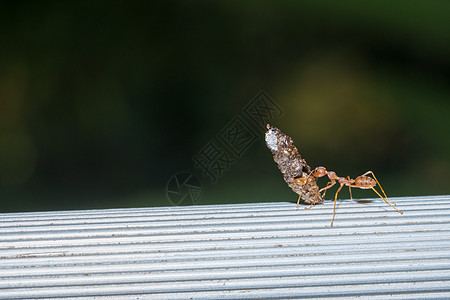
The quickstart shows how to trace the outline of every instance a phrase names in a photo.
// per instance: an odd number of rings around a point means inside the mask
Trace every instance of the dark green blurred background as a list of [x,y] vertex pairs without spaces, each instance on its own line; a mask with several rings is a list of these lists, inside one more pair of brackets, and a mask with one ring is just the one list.
[[[368,170],[373,170],[389,196],[450,194],[450,1],[80,1],[11,1],[0,4],[1,41],[0,51],[0,211],[17,211],[170,205],[166,197],[166,185],[170,177],[181,170],[196,171],[204,187],[201,204],[271,201],[296,201],[297,197],[285,184],[261,136],[214,185],[193,166],[192,158],[263,89],[285,110],[284,115],[273,124],[292,136],[302,155],[312,167],[322,165],[342,176],[356,177]],[[355,197],[377,197],[372,191],[355,191]],[[348,198],[348,191],[343,190],[340,198]]]

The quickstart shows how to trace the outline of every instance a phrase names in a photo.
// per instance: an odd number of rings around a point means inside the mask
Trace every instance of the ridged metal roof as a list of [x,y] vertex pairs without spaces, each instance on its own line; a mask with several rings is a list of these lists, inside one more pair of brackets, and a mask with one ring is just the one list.
[[404,213],[402,216],[378,198],[363,204],[348,200],[339,202],[334,227],[330,227],[333,202],[308,209],[296,209],[293,203],[272,203],[74,211],[0,214],[0,299],[11,299],[81,297],[119,299],[248,299],[328,297],[419,298],[450,299],[450,196],[391,198]]

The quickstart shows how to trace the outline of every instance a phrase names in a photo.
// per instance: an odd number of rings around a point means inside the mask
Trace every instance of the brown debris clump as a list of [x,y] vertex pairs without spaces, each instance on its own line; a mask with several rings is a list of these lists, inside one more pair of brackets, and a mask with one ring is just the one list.
[[[268,130],[265,135],[266,146],[271,150],[274,160],[277,164],[282,174],[285,181],[294,192],[298,194],[305,203],[323,204],[324,200],[318,193],[319,188],[316,182],[317,178],[311,175],[311,168],[300,155],[291,138],[283,133],[278,128],[273,127],[268,124],[267,127]],[[313,199],[317,196],[315,203]]]

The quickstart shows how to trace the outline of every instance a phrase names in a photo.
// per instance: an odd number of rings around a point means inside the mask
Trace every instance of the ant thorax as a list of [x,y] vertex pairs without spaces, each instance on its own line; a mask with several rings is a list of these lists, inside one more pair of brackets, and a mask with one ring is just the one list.
[[291,138],[280,131],[278,128],[267,125],[268,130],[265,135],[266,144],[273,154],[273,158],[281,172],[285,181],[294,192],[301,196],[302,200],[307,203],[321,204],[325,200],[318,194],[319,188],[317,184],[317,178],[311,175],[311,168],[301,156],[298,151]]

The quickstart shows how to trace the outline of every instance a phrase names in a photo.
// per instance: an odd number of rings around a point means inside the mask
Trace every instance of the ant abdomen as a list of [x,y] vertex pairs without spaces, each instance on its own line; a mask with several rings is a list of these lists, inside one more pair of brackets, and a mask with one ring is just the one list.
[[367,176],[359,176],[354,180],[355,186],[356,184],[358,188],[365,189],[370,189],[376,186],[377,182],[372,178]]

